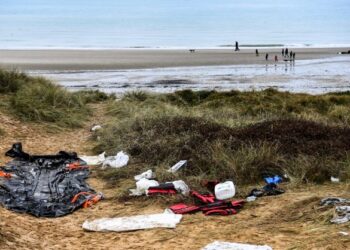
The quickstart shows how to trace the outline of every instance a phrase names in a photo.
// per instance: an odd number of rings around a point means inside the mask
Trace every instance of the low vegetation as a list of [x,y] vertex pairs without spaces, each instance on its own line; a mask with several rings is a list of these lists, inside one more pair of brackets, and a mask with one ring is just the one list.
[[92,91],[70,92],[46,79],[39,77],[31,77],[24,73],[13,71],[0,70],[0,93],[2,101],[0,107],[5,111],[17,116],[24,121],[43,122],[53,124],[60,127],[68,127],[72,128],[81,126],[84,121],[89,117],[90,110],[87,104],[107,100],[110,96],[98,91]]
[[129,153],[134,164],[126,169],[103,173],[103,177],[115,183],[120,179],[127,178],[143,170],[150,168],[156,169],[159,179],[165,181],[170,178],[165,170],[171,165],[182,159],[190,160],[188,167],[179,172],[177,177],[189,181],[194,185],[204,179],[234,179],[237,184],[250,184],[260,182],[265,175],[278,174],[285,175],[295,183],[310,182],[320,183],[329,180],[331,176],[338,176],[344,180],[350,178],[350,93],[337,93],[317,96],[302,94],[293,94],[269,89],[264,91],[239,92],[235,91],[227,92],[205,91],[195,92],[187,90],[169,94],[154,95],[141,92],[128,93],[120,100],[110,102],[108,109],[110,121],[98,135],[99,141],[95,149],[96,153],[103,151],[113,154],[120,150],[125,150]]

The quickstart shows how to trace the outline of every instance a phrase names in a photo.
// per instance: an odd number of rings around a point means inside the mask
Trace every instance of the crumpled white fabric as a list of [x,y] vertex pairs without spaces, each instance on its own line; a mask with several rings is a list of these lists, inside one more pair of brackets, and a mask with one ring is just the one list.
[[337,217],[333,218],[331,221],[332,223],[339,224],[345,223],[350,221],[350,206],[336,206]]
[[201,249],[204,250],[272,250],[272,248],[270,246],[266,245],[253,245],[249,244],[235,243],[218,241],[214,241],[214,242],[209,244],[203,248]]
[[158,228],[175,228],[177,224],[181,221],[183,215],[166,213],[160,214],[140,215],[128,217],[110,218],[104,218],[91,221],[86,221],[82,224],[83,229],[90,231],[104,231],[102,232],[110,231],[119,232],[128,231],[132,231],[145,229]]
[[189,195],[190,189],[187,184],[183,181],[181,180],[177,180],[172,182],[176,190],[186,196]]
[[95,166],[100,165],[105,161],[105,152],[104,152],[99,155],[95,156],[87,156],[85,155],[79,156],[79,158],[87,163],[87,165],[91,166]]
[[130,195],[133,196],[139,196],[143,195],[147,193],[147,191],[150,187],[159,186],[159,184],[158,182],[154,180],[149,180],[144,178],[136,182],[136,189],[130,189]]
[[150,169],[151,170],[148,170],[138,175],[134,176],[135,181],[138,181],[144,178],[147,179],[151,179],[155,178],[155,173],[152,173],[154,172]]
[[110,167],[115,168],[119,168],[123,167],[127,165],[129,160],[129,156],[122,151],[119,151],[116,156],[110,156],[105,159],[103,163],[102,168]]

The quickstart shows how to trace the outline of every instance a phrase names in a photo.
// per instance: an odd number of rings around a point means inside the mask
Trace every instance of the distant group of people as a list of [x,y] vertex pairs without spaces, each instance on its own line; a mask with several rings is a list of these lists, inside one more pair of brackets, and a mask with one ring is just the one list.
[[291,51],[289,53],[288,48],[284,49],[283,47],[282,52],[282,57],[286,59],[289,58],[289,60],[293,60],[294,62],[295,58],[295,52]]
[[[288,48],[283,48],[281,53],[282,55],[282,59],[285,61],[295,61],[296,53],[291,50],[290,49],[290,52]],[[239,51],[239,44],[237,40],[235,43],[235,51]],[[275,54],[274,59],[275,63],[279,62],[278,61],[278,55]],[[265,60],[268,61],[269,59],[269,55],[267,52],[265,55]],[[257,48],[255,51],[257,57],[258,55],[259,57],[259,52]]]
[[[283,47],[282,52],[282,57],[284,61],[294,61],[295,59],[296,53],[292,51],[289,52],[288,48],[284,49]],[[269,55],[270,54],[266,53],[265,58],[266,61],[270,60],[269,59]],[[278,62],[278,57],[276,54],[274,57],[274,61],[277,62]],[[259,56],[259,53],[257,49],[256,50],[256,56]]]

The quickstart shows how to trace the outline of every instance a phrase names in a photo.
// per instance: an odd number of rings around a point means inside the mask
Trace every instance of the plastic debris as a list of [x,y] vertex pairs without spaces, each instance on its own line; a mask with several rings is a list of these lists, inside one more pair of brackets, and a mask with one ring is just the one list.
[[222,200],[229,199],[233,197],[234,197],[235,193],[235,187],[233,182],[231,181],[225,181],[227,182],[220,183],[215,186],[215,195],[218,200]]
[[150,180],[143,178],[136,182],[136,189],[132,189],[128,190],[132,193],[129,194],[132,196],[140,196],[146,194],[147,194],[147,190],[151,187],[159,186],[159,184],[158,182],[154,180]]
[[179,169],[187,165],[187,160],[182,160],[180,161],[174,165],[169,169],[168,168],[168,172],[174,173],[178,171]]
[[207,245],[201,250],[271,250],[273,249],[270,246],[266,245],[253,245],[249,244],[235,243],[218,241],[214,241],[214,242]]
[[144,178],[145,179],[151,179],[155,178],[155,172],[154,174],[152,170],[148,170],[138,175],[134,176],[135,181],[138,181]]
[[94,132],[103,128],[102,127],[101,125],[94,125],[91,129],[92,132]]
[[122,151],[119,151],[116,156],[113,156],[107,157],[103,163],[102,168],[110,167],[115,168],[119,168],[123,167],[127,165],[129,160],[129,156]]
[[101,165],[105,160],[105,152],[104,152],[99,155],[95,156],[89,156],[83,155],[78,157],[85,162],[86,162],[86,164],[90,166],[94,166]]
[[348,233],[343,231],[339,231],[339,235],[340,234],[344,236],[348,236],[350,234]]
[[255,196],[248,196],[246,199],[247,202],[252,202],[256,200],[258,198]]
[[160,214],[141,215],[128,217],[110,218],[105,218],[99,219],[92,221],[85,221],[82,226],[84,230],[93,231],[100,231],[104,232],[109,231],[119,232],[141,230],[145,229],[158,228],[175,228],[177,224],[181,221],[182,215],[175,214],[169,213],[164,213]]
[[331,182],[335,183],[339,183],[340,181],[340,179],[335,177],[331,176]]

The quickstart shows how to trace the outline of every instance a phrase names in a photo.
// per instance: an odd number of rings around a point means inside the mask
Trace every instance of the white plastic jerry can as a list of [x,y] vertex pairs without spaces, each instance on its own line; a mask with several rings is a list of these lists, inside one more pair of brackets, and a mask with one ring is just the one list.
[[235,193],[235,187],[233,182],[231,181],[225,181],[227,182],[220,183],[215,186],[215,196],[218,200],[222,200],[229,199],[233,197],[234,197]]

